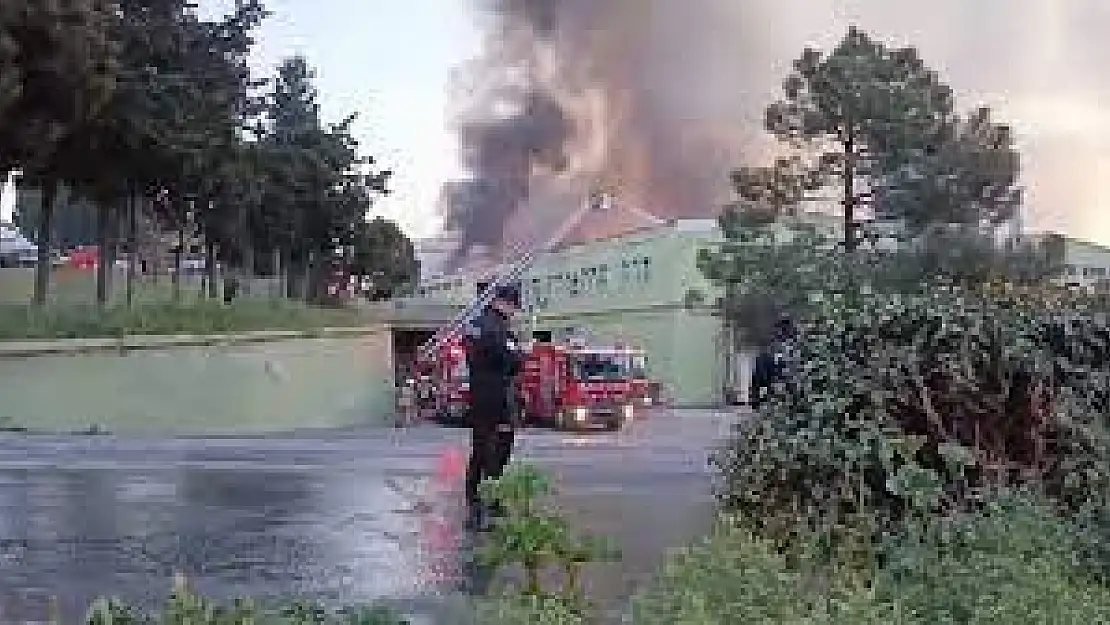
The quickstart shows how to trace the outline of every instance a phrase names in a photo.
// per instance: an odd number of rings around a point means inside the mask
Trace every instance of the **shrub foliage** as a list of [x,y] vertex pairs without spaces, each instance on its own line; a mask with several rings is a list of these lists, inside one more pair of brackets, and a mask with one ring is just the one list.
[[1110,425],[1106,403],[1108,343],[1104,316],[1063,301],[1037,300],[1026,290],[936,288],[925,294],[830,295],[818,303],[802,320],[801,374],[756,416],[738,426],[729,444],[714,457],[723,477],[720,492],[723,502],[773,537],[788,538],[801,526],[836,540],[854,538],[863,546],[904,518],[908,511],[951,512],[975,507],[984,488],[1032,484],[1072,515],[1104,508],[1110,483]]

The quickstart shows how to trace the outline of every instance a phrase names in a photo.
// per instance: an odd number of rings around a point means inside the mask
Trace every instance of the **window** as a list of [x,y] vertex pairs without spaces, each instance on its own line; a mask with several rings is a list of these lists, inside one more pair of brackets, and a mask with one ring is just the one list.
[[1068,275],[1076,275],[1077,273],[1077,268],[1075,265],[1069,264],[1067,265],[1066,266],[1066,271]]

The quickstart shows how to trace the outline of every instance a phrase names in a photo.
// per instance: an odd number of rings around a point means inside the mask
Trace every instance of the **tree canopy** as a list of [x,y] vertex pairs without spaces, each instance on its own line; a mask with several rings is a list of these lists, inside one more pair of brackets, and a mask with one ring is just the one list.
[[[828,54],[807,47],[783,83],[783,97],[767,106],[766,127],[794,157],[777,164],[778,183],[804,192],[784,195],[782,209],[813,198],[810,193],[819,190],[838,200],[844,219],[843,244],[850,250],[858,245],[860,222],[868,208],[875,215],[906,220],[911,227],[939,221],[978,222],[981,218],[996,223],[1010,218],[1021,197],[1015,188],[1019,165],[1009,129],[994,123],[987,108],[962,117],[956,112],[953,92],[923,61],[914,47],[889,48],[853,26],[837,47]],[[750,181],[754,175],[741,173],[739,180]]]
[[388,298],[400,294],[403,288],[414,286],[418,279],[420,267],[416,257],[413,245],[395,223],[379,217],[370,221],[358,223],[352,236],[352,273],[370,278],[372,289],[372,296],[376,298]]
[[[793,311],[797,335],[794,374],[776,382],[755,416],[741,420],[712,460],[719,470],[718,494],[740,529],[764,542],[795,569],[851,572],[873,596],[881,596],[883,583],[913,579],[936,586],[937,574],[918,574],[928,552],[935,571],[951,570],[996,589],[998,569],[975,562],[959,566],[948,555],[972,553],[959,519],[997,520],[1027,498],[1044,514],[1044,527],[1066,528],[1021,556],[1024,560],[1067,538],[1072,574],[1104,592],[1110,561],[1105,545],[1110,534],[1110,427],[1108,300],[1107,295],[1065,289],[1044,278],[1060,276],[1064,248],[1060,237],[1000,244],[992,226],[1006,221],[1020,204],[1019,161],[1010,130],[982,107],[960,115],[950,92],[910,48],[891,51],[854,28],[830,55],[807,49],[786,81],[785,97],[768,108],[768,129],[783,141],[785,154],[769,166],[741,169],[733,177],[737,200],[721,215],[722,242],[701,254],[702,272],[724,290],[724,314],[741,336],[763,344],[779,311]],[[801,207],[831,187],[846,214],[843,231],[802,212]],[[955,592],[929,600],[939,614],[974,621]],[[999,526],[991,540],[1030,535],[1029,526]],[[923,596],[895,595],[899,615]],[[864,207],[892,221],[862,223]],[[893,551],[880,545],[897,536]]]
[[[44,303],[52,248],[87,241],[88,206],[95,206],[95,232],[104,268],[119,249],[145,249],[133,239],[142,235],[137,223],[152,223],[181,241],[202,240],[213,295],[217,265],[230,269],[225,275],[263,272],[285,276],[290,296],[310,297],[333,264],[352,261],[341,253],[370,228],[366,220],[375,198],[386,192],[390,172],[378,169],[352,136],[353,114],[331,123],[320,115],[310,61],[300,56],[283,61],[273,76],[254,76],[248,62],[256,30],[268,13],[260,0],[239,0],[229,14],[212,19],[202,18],[189,0],[31,0],[27,3],[4,3],[0,11],[0,173],[21,169],[25,188],[38,188],[41,200],[36,208],[21,202],[19,224],[41,246],[36,302]],[[410,254],[411,244],[400,234],[373,239],[396,248],[362,256],[381,260]],[[392,279],[408,279],[391,265],[376,270]],[[69,231],[73,216],[82,226],[80,237]],[[177,263],[189,250],[177,250]]]
[[[950,88],[923,62],[914,48],[891,49],[854,27],[829,54],[806,48],[784,82],[783,96],[766,108],[766,129],[783,144],[783,153],[769,165],[739,168],[731,176],[736,198],[720,218],[725,241],[716,249],[702,253],[702,271],[725,289],[726,313],[740,331],[756,341],[768,330],[766,322],[784,309],[805,308],[821,293],[859,290],[917,292],[937,280],[965,286],[999,280],[1027,284],[1059,271],[1063,261],[1060,246],[1053,241],[998,243],[994,227],[1012,219],[1021,202],[1019,157],[1009,127],[998,123],[986,107],[960,114]],[[839,235],[814,224],[813,213],[828,212],[823,204],[838,203],[844,215]]]

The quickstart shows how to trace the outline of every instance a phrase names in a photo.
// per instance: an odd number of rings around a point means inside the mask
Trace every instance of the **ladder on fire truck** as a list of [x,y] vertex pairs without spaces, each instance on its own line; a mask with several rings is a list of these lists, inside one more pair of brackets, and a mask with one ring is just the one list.
[[560,244],[583,219],[593,211],[604,211],[612,208],[612,197],[604,192],[594,195],[572,214],[568,218],[548,240],[534,250],[515,254],[518,258],[507,270],[499,275],[492,271],[483,276],[483,281],[489,282],[477,298],[449,323],[441,328],[421,346],[416,356],[421,360],[431,358],[445,344],[459,337],[467,325],[480,315],[485,308],[493,301],[496,291],[501,287],[517,281],[532,265],[539,256]]

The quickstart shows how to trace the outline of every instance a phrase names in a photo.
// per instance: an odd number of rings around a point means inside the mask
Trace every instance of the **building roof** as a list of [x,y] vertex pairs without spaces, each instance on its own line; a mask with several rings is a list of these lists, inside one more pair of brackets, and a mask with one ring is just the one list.
[[[710,234],[718,228],[717,219],[673,219],[647,225],[642,225],[626,230],[617,232],[605,237],[594,236],[575,240],[568,240],[539,256],[571,250],[593,244],[615,241],[635,236],[649,236],[656,233],[673,232],[685,232]],[[438,284],[461,279],[469,283],[479,280],[487,280],[506,271],[516,260],[510,262],[473,264],[454,272],[430,276],[422,283],[429,284]]]

